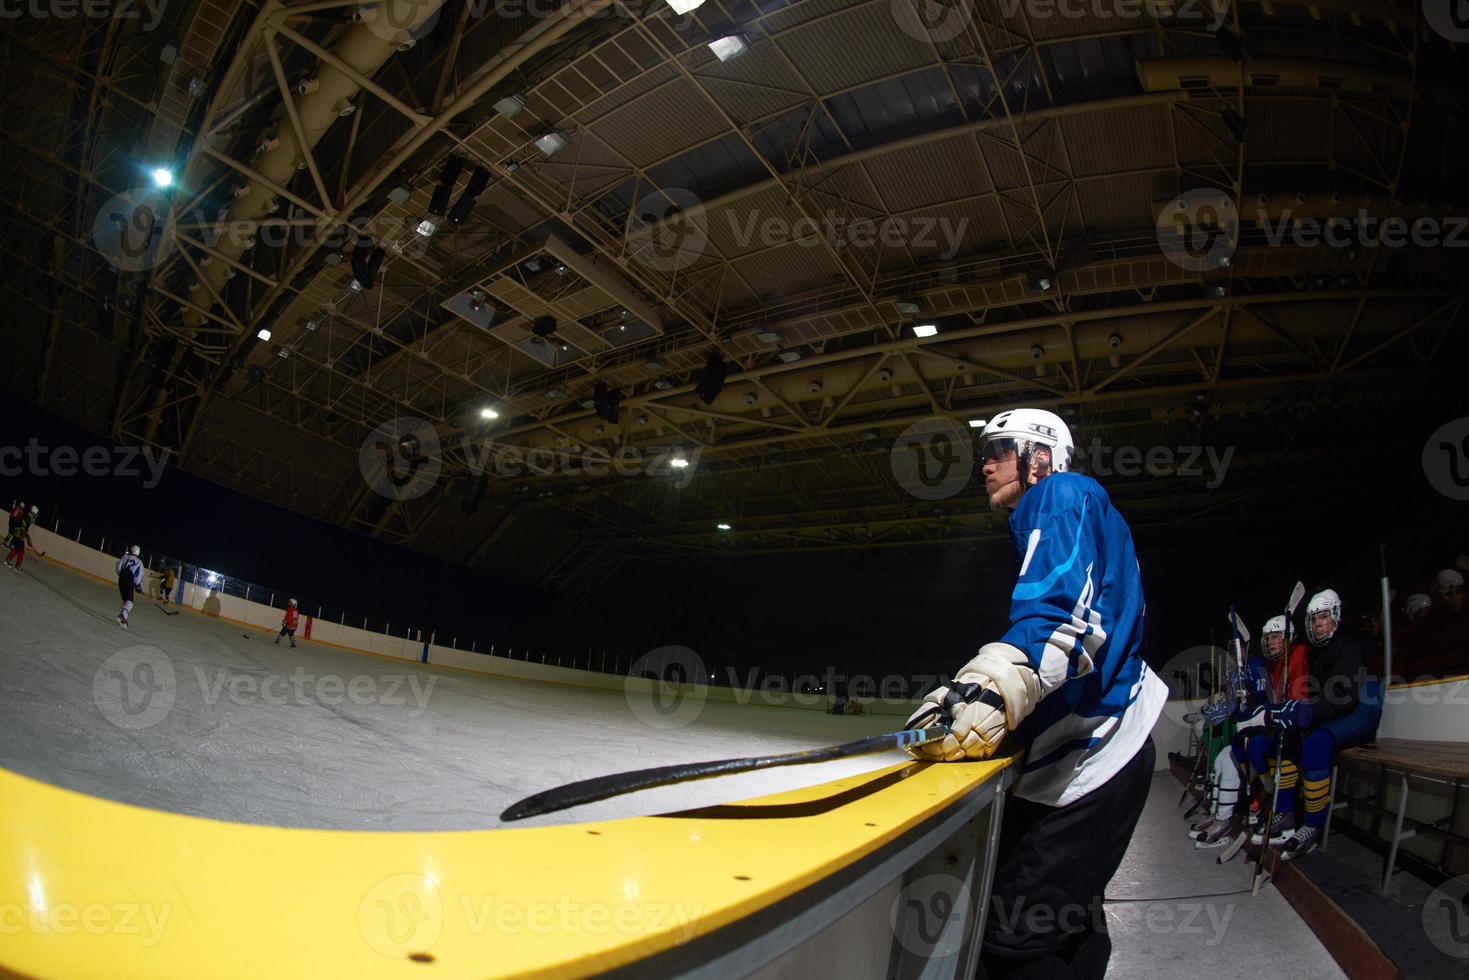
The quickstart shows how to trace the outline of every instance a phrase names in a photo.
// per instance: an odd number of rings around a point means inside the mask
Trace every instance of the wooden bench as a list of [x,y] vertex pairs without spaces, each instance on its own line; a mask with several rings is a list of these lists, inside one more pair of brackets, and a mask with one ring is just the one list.
[[[1343,750],[1333,766],[1331,786],[1333,811],[1355,805],[1394,818],[1394,825],[1379,893],[1386,892],[1395,867],[1400,842],[1422,834],[1450,842],[1469,843],[1451,831],[1461,781],[1469,778],[1469,743],[1400,739],[1379,739],[1364,745]],[[1400,796],[1395,814],[1373,799],[1337,800],[1338,767],[1343,760],[1381,767],[1382,773],[1395,772],[1400,780]],[[1449,816],[1433,825],[1409,819],[1409,830],[1403,830],[1408,806],[1410,778],[1450,784],[1455,788]],[[1323,850],[1329,836],[1330,824],[1329,818],[1322,839]]]

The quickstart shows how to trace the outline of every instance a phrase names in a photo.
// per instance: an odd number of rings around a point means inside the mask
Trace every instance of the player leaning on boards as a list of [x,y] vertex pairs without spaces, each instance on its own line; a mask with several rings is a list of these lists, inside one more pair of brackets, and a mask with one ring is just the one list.
[[952,733],[940,742],[912,750],[921,758],[949,761],[988,758],[1008,733],[1026,752],[1019,779],[1005,807],[994,884],[983,937],[981,976],[1027,978],[1102,977],[1111,951],[1101,904],[1106,885],[1121,862],[1149,791],[1155,755],[1150,733],[1166,701],[1167,688],[1139,657],[1144,615],[1142,582],[1130,530],[1097,480],[1069,471],[1074,445],[1069,429],[1055,413],[1034,409],[1015,409],[998,414],[981,434],[984,482],[992,510],[1008,511],[1019,575],[1011,597],[1010,626],[999,641],[983,644],[975,658],[958,670],[950,687],[936,689],[906,724],[911,729],[946,720]]

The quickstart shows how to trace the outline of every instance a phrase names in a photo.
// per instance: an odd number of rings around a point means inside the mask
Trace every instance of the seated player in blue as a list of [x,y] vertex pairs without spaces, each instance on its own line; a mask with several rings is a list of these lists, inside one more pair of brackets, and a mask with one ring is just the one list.
[[[1281,858],[1294,861],[1317,848],[1330,814],[1330,776],[1336,752],[1372,740],[1381,717],[1382,689],[1380,679],[1367,677],[1366,666],[1371,654],[1371,641],[1358,631],[1342,628],[1342,603],[1336,591],[1327,589],[1313,595],[1306,608],[1307,634],[1313,648],[1308,657],[1308,690],[1306,699],[1292,699],[1259,708],[1238,727],[1250,740],[1248,747],[1251,762],[1259,772],[1267,771],[1266,753],[1273,750],[1274,730],[1283,729],[1281,784],[1270,838],[1282,844]],[[1296,827],[1297,785],[1284,777],[1298,768],[1304,793],[1303,818]]]

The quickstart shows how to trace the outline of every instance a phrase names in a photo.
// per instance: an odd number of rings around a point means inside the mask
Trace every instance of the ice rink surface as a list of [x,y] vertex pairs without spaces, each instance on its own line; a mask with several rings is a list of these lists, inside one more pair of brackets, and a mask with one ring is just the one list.
[[[622,693],[484,676],[325,647],[302,640],[298,649],[272,645],[273,635],[187,611],[169,617],[146,597],[137,603],[127,632],[115,622],[120,601],[115,587],[31,556],[22,575],[0,567],[0,613],[6,626],[0,646],[0,766],[62,787],[137,805],[231,821],[299,827],[375,830],[448,830],[499,827],[499,812],[523,796],[578,779],[645,767],[819,747],[898,728],[903,719],[886,716],[838,717],[811,710],[704,702],[691,724],[663,729],[642,720],[681,716],[653,713],[648,695]],[[515,824],[521,826],[652,814],[728,802],[839,778],[907,760],[893,753],[707,780],[651,790]]]
[[[132,630],[118,627],[116,588],[33,558],[23,575],[0,569],[0,612],[6,625],[0,649],[0,766],[67,788],[142,806],[226,820],[286,826],[370,830],[465,830],[497,827],[502,808],[525,795],[577,779],[636,768],[815,747],[895,728],[901,721],[890,716],[838,717],[801,709],[705,703],[690,725],[664,730],[646,722],[649,705],[618,693],[498,678],[327,648],[304,641],[297,650],[271,644],[273,636],[187,611],[169,617],[147,598],[134,609]],[[1321,944],[1275,890],[1249,897],[1250,869],[1242,856],[1223,868],[1187,840],[1172,776],[1159,772],[1127,857],[1108,890],[1107,915],[1115,947],[1107,976],[1143,979],[1225,971],[1331,980],[1343,975]],[[907,760],[896,753],[708,780],[651,790],[523,823],[561,823],[660,813],[728,802],[838,778]]]

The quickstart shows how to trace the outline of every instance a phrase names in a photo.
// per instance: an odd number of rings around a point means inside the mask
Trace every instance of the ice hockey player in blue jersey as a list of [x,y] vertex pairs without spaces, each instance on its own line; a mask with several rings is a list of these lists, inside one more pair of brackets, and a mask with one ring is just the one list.
[[1015,408],[998,414],[982,431],[983,478],[991,509],[1008,513],[1018,575],[1011,597],[1008,629],[957,671],[952,683],[931,693],[907,723],[911,729],[942,720],[952,731],[944,740],[913,750],[921,758],[948,761],[987,758],[1008,738],[1026,751],[1012,796],[1005,806],[994,885],[983,940],[981,977],[1102,977],[1111,949],[1102,908],[1104,889],[1120,864],[1148,794],[1156,754],[1149,734],[1167,699],[1167,687],[1140,658],[1144,616],[1143,588],[1130,530],[1097,480],[1070,471],[1074,442],[1067,426],[1054,412]]
[[122,599],[122,607],[117,618],[120,625],[125,629],[129,628],[130,613],[134,604],[134,594],[142,589],[143,566],[139,558],[140,548],[134,544],[118,561],[116,565],[119,591]]

